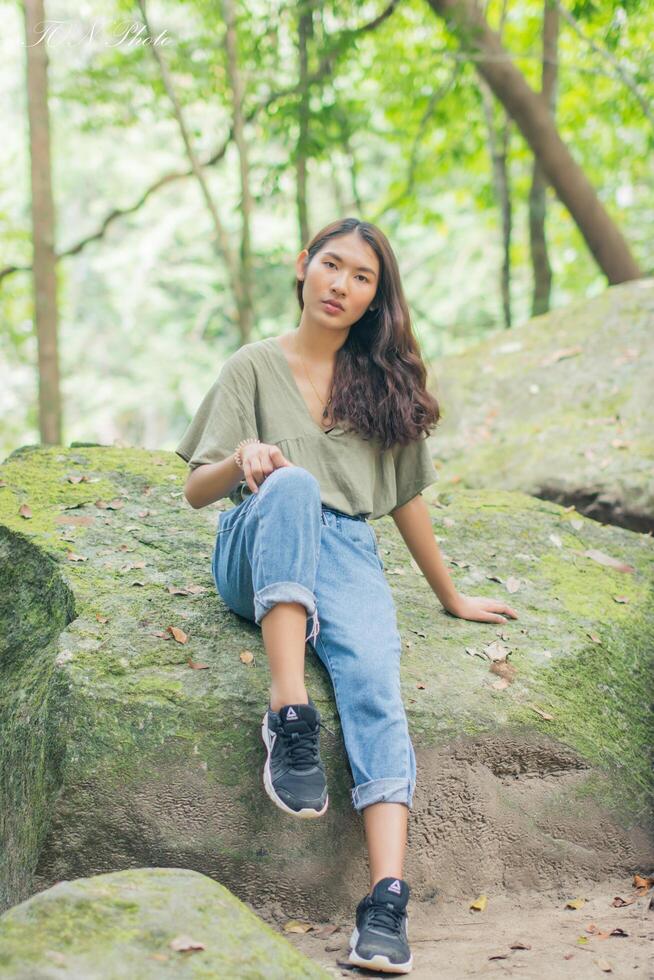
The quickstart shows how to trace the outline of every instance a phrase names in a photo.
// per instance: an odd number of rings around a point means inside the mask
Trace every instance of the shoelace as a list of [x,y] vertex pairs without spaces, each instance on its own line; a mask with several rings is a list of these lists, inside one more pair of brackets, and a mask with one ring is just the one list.
[[399,934],[401,930],[401,926],[404,913],[402,910],[390,903],[372,903],[369,908],[367,920],[367,926],[373,926],[380,927],[394,934]]
[[282,728],[279,733],[284,745],[287,756],[293,768],[308,768],[316,765],[319,761],[318,739],[319,731],[317,726],[314,731],[303,733],[294,732],[290,733],[285,733]]

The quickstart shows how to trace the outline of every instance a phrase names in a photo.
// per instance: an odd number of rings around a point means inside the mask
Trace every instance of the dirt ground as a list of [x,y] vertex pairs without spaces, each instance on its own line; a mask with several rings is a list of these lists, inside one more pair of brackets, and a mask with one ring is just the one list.
[[[648,909],[654,890],[623,908],[611,907],[615,895],[629,901],[635,893],[631,878],[620,878],[568,894],[562,891],[489,896],[484,911],[470,911],[469,904],[479,896],[464,900],[440,893],[432,902],[410,901],[408,927],[414,962],[412,980],[463,980],[480,977],[513,977],[528,980],[580,980],[603,977],[654,980],[654,908]],[[254,910],[310,958],[322,965],[333,977],[388,977],[388,975],[348,966],[347,957],[352,921],[332,922],[339,929],[327,937],[318,922],[305,934],[284,931],[291,918],[280,908]],[[568,899],[587,899],[581,909],[564,908]],[[618,928],[628,934],[601,938],[596,932],[609,933]],[[531,948],[511,949],[517,942]]]

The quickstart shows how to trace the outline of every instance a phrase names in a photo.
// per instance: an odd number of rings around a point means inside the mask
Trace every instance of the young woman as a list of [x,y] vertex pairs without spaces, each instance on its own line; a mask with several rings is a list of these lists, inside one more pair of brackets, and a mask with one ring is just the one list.
[[[386,972],[408,973],[413,965],[406,929],[409,888],[402,875],[409,813],[415,788],[416,763],[400,692],[400,639],[393,600],[370,519],[390,514],[429,584],[449,612],[462,618],[496,623],[518,615],[503,601],[457,594],[439,551],[422,491],[437,479],[425,438],[439,418],[439,405],[425,387],[426,373],[413,332],[396,259],[385,235],[373,224],[349,218],[327,225],[296,260],[296,289],[302,316],[296,331],[243,345],[225,364],[175,451],[192,467],[184,493],[195,509],[228,495],[237,506],[221,514],[212,566],[217,590],[230,609],[260,625],[271,672],[270,702],[261,727],[267,755],[264,770],[265,791],[280,809],[299,818],[319,818],[328,808],[326,777],[319,751],[320,716],[304,685],[304,648],[308,641],[331,677],[353,780],[352,805],[363,814],[370,868],[371,892],[358,904],[350,954],[352,964]],[[308,616],[313,628],[305,638]]]

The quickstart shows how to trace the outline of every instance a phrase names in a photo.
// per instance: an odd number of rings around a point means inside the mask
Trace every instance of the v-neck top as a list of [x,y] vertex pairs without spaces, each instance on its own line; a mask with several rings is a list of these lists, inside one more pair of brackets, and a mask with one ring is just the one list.
[[[367,440],[352,430],[337,423],[330,429],[323,429],[311,415],[279,340],[275,336],[245,344],[226,360],[216,380],[204,397],[175,451],[193,469],[202,464],[219,462],[232,455],[239,441],[252,437],[270,445],[277,445],[289,462],[303,467],[313,474],[319,483],[322,504],[350,515],[376,519],[401,506],[437,480],[438,476],[431,458],[426,434],[405,446],[398,445],[382,451],[378,437]],[[228,496],[237,505],[253,493],[244,478]]]

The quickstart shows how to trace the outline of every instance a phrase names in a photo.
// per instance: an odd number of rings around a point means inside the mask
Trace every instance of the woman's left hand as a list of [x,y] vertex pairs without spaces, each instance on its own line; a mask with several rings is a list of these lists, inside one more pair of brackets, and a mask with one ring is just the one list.
[[[507,616],[514,619],[518,618],[517,612],[504,601],[482,596],[476,597],[470,597],[462,595],[458,595],[455,601],[447,609],[452,615],[469,620],[485,622],[507,622]],[[506,612],[506,617],[500,614]]]

